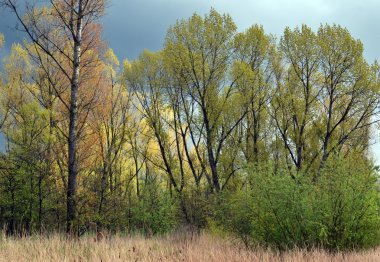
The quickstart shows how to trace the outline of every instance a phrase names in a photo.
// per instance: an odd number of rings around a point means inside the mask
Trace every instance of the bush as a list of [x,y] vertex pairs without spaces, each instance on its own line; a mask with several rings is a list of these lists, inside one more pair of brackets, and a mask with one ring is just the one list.
[[186,226],[195,230],[201,230],[207,226],[207,219],[209,215],[210,207],[210,198],[206,196],[204,192],[198,188],[193,187],[183,193],[183,200],[181,205],[183,205],[181,213],[184,213],[183,209],[186,210],[184,215],[182,221],[186,223]]
[[318,239],[321,245],[330,249],[342,249],[365,248],[374,246],[380,244],[380,207],[379,174],[363,160],[351,158],[346,160],[338,159],[335,161],[330,161],[322,173],[320,178],[314,187],[314,201],[312,216],[316,215],[318,226],[319,237]]
[[177,204],[168,192],[160,190],[160,188],[155,181],[149,181],[144,188],[140,197],[132,208],[132,225],[129,226],[134,230],[135,229],[147,235],[157,234],[161,234],[169,232],[175,228],[177,219],[178,209]]
[[225,230],[237,236],[248,246],[261,245],[282,250],[296,247],[303,248],[310,248],[315,247],[336,250],[367,248],[380,244],[379,193],[378,174],[364,161],[352,161],[335,158],[327,163],[325,167],[318,175],[317,180],[313,179],[313,174],[299,174],[292,177],[287,169],[274,173],[271,168],[253,171],[244,187],[235,193],[225,193],[220,201],[221,207],[215,214],[216,223]]

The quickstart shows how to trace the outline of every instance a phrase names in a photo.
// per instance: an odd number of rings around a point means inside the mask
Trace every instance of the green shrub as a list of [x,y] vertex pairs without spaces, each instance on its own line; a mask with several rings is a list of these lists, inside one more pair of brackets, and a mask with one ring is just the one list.
[[[183,192],[182,201],[181,206],[182,204],[182,209],[181,213],[184,213],[182,221],[186,223],[186,225],[194,229],[199,230],[205,228],[207,225],[207,219],[209,215],[210,207],[210,197],[206,197],[205,193],[199,188],[192,187],[190,190]],[[183,211],[185,208],[185,212]]]
[[217,224],[225,230],[239,237],[247,246],[254,245],[262,245],[282,250],[296,247],[305,248],[317,247],[332,250],[337,250],[372,247],[380,243],[379,194],[378,174],[363,160],[345,160],[335,158],[327,163],[324,168],[315,179],[313,174],[300,174],[291,176],[288,170],[279,170],[275,173],[271,168],[253,171],[243,188],[233,193],[224,193],[219,201],[220,206],[214,214]]
[[150,181],[144,188],[139,199],[138,199],[136,204],[132,208],[132,224],[129,226],[134,230],[142,231],[142,233],[149,235],[166,233],[174,229],[177,223],[178,205],[170,195],[169,192],[163,191],[154,181]]
[[314,187],[313,193],[314,201],[312,216],[316,215],[316,222],[318,223],[319,243],[324,247],[331,249],[364,248],[374,246],[380,243],[380,206],[379,175],[364,160],[351,158],[346,160],[338,159],[334,161],[330,161],[324,169]]

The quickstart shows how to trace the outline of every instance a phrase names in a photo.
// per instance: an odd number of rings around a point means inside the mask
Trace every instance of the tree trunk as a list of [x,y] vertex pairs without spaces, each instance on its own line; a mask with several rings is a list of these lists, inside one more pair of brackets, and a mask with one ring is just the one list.
[[68,174],[67,197],[67,208],[66,229],[67,233],[72,232],[73,228],[73,223],[76,218],[76,198],[77,176],[78,172],[77,159],[77,134],[76,130],[78,114],[78,93],[79,85],[80,63],[81,50],[82,32],[82,1],[79,1],[79,8],[77,16],[78,17],[76,27],[76,35],[74,38],[74,54],[73,71],[71,83],[71,96],[69,114],[69,127],[68,150]]

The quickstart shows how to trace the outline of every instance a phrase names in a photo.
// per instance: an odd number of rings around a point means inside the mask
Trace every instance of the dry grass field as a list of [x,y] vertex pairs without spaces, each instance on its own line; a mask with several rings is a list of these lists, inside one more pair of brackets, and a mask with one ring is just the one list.
[[0,262],[17,261],[17,262],[30,261],[68,261],[72,262],[87,261],[142,261],[208,261],[212,262],[233,261],[239,262],[250,261],[261,261],[265,262],[274,261],[309,261],[322,262],[333,261],[358,262],[371,261],[375,262],[380,261],[380,249],[356,253],[345,253],[329,254],[323,251],[313,251],[309,252],[301,250],[288,252],[284,254],[279,254],[275,252],[261,250],[249,251],[242,247],[227,240],[205,234],[195,237],[185,237],[174,235],[169,237],[153,238],[147,239],[143,237],[123,237],[117,236],[96,242],[92,237],[85,237],[78,240],[67,240],[63,237],[56,235],[49,237],[36,237],[17,239],[3,237],[0,241]]

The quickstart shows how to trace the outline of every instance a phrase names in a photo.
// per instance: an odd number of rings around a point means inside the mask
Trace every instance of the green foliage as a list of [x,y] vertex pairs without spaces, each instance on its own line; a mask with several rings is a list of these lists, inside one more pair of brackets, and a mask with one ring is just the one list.
[[252,247],[255,242],[253,235],[253,223],[251,223],[253,209],[254,207],[251,202],[253,201],[250,195],[251,191],[248,191],[247,187],[244,189],[234,192],[225,192],[219,196],[216,202],[216,206],[220,206],[220,208],[215,208],[213,215],[215,220],[210,220],[210,226],[213,231],[225,231],[237,237],[244,243],[246,247]]
[[379,175],[368,165],[367,161],[357,157],[352,157],[344,160],[331,158],[322,172],[314,188],[314,196],[317,201],[314,205],[314,210],[318,210],[317,217],[319,224],[318,228],[320,233],[323,237],[319,239],[322,246],[332,249],[359,248],[363,247],[366,248],[380,244],[380,207]]
[[17,121],[18,124],[4,130],[6,135],[11,143],[7,157],[3,160],[8,168],[2,171],[0,178],[1,191],[0,207],[2,210],[0,221],[10,221],[8,225],[8,231],[11,232],[18,230],[30,232],[36,229],[40,229],[45,221],[42,221],[42,215],[53,200],[50,195],[54,185],[54,177],[49,173],[48,164],[46,157],[47,146],[50,140],[48,129],[48,115],[46,110],[40,108],[38,104],[32,102],[21,105],[13,116]]
[[147,178],[149,179],[143,189],[140,198],[138,198],[136,204],[131,207],[132,211],[131,223],[130,228],[133,230],[138,230],[147,235],[168,233],[174,229],[178,221],[177,216],[178,207],[176,201],[168,192],[164,192],[160,189],[156,180],[158,178]]
[[215,213],[218,224],[227,231],[239,237],[247,246],[254,245],[263,245],[283,250],[296,247],[305,248],[317,247],[338,250],[373,247],[380,243],[380,220],[379,216],[380,206],[378,175],[363,161],[335,158],[328,162],[316,181],[309,174],[299,174],[293,179],[286,170],[275,172],[270,168],[253,171],[246,185],[239,191],[223,196],[220,202],[224,208]]
[[205,195],[203,191],[198,188],[191,188],[191,190],[186,191],[183,196],[182,201],[183,205],[186,210],[186,216],[185,220],[188,225],[197,229],[203,229],[207,227],[207,221],[209,216],[209,212],[212,206],[212,202],[210,198]]

